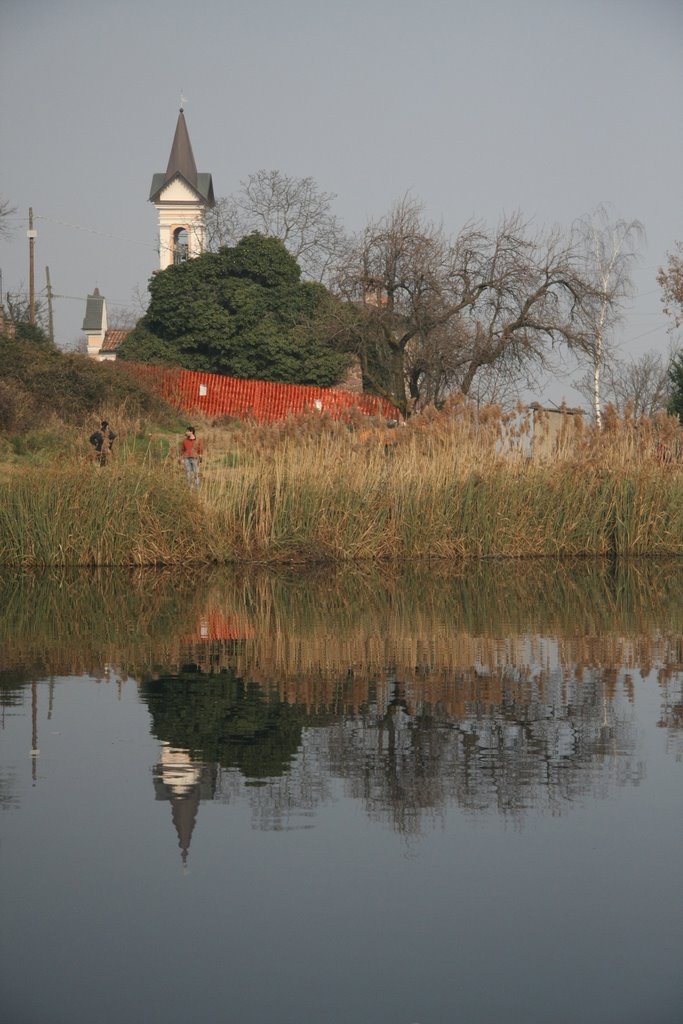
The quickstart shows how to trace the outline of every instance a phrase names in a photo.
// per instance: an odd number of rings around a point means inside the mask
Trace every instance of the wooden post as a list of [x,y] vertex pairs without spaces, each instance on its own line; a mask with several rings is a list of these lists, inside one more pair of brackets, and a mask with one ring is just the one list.
[[29,241],[29,323],[35,324],[35,277],[34,258],[35,240],[37,233],[33,227],[33,210],[31,206],[29,209],[29,228],[27,234]]
[[50,343],[54,346],[54,332],[53,309],[53,305],[52,301],[53,297],[50,276],[49,267],[45,267],[46,277],[46,285],[48,308],[48,334]]

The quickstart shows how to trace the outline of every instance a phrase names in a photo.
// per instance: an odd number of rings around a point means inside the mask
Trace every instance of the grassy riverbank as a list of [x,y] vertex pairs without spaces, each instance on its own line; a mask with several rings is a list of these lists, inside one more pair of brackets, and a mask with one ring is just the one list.
[[[118,456],[104,469],[94,465],[84,450],[17,460],[0,477],[0,563],[14,565],[143,565],[243,561],[341,561],[441,558],[683,554],[683,469],[677,459],[681,429],[673,420],[624,422],[608,416],[601,435],[585,430],[546,460],[531,457],[527,443],[528,423],[518,416],[503,417],[494,410],[477,414],[463,403],[443,412],[416,417],[405,427],[371,429],[365,420],[349,426],[312,418],[265,427],[231,424],[201,429],[206,451],[200,492],[188,490],[175,457],[176,435],[158,434],[141,443],[133,425],[120,431]],[[666,444],[664,462],[656,445]]]

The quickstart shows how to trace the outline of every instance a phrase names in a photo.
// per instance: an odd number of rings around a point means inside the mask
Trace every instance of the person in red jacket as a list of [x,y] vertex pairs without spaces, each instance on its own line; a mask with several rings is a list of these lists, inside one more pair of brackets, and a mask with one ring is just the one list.
[[203,451],[201,443],[197,438],[193,426],[188,426],[185,432],[185,435],[180,447],[180,456],[183,463],[187,481],[190,486],[199,487],[199,467],[201,462]]

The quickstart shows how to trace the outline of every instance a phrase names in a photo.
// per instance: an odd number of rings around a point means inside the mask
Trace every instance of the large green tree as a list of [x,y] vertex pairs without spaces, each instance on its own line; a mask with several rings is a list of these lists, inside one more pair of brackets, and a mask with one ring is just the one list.
[[326,386],[335,384],[343,377],[349,357],[337,349],[326,326],[329,303],[335,301],[321,284],[302,280],[299,266],[279,239],[252,233],[236,244],[162,270],[151,280],[149,309],[121,347],[120,358],[149,363],[160,363],[244,378]]
[[671,391],[671,400],[667,410],[673,415],[677,415],[683,424],[683,351],[674,356],[669,369],[669,379]]

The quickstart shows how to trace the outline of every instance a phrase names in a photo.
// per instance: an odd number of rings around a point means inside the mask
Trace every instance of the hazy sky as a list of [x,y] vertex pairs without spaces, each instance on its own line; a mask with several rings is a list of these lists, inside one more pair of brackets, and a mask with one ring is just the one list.
[[[570,222],[609,202],[616,217],[643,221],[648,239],[636,277],[638,296],[620,332],[624,355],[668,349],[667,322],[661,311],[655,271],[683,233],[683,0],[437,0],[288,0],[117,0],[0,0],[0,85],[2,90],[0,194],[18,209],[13,239],[0,242],[3,289],[28,284],[27,214],[31,205],[35,215],[37,288],[43,288],[48,265],[55,294],[56,340],[67,346],[79,338],[87,294],[98,284],[114,316],[118,307],[130,307],[156,265],[156,209],[147,201],[152,174],[166,169],[181,95],[198,169],[212,172],[216,196],[229,195],[250,172],[263,168],[314,178],[322,190],[336,194],[334,210],[350,232],[384,213],[408,189],[454,234],[471,216],[495,225],[502,213],[520,210],[540,227]],[[567,376],[538,397],[576,401]]]

